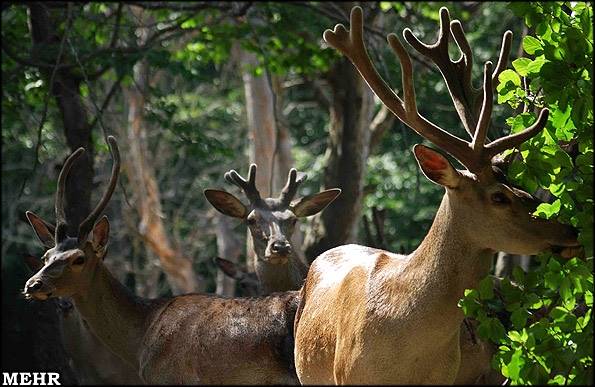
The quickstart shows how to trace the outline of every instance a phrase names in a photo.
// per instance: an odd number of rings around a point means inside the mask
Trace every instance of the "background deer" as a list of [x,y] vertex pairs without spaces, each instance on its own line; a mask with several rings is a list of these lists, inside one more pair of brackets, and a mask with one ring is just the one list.
[[220,212],[228,216],[244,219],[248,225],[256,254],[255,271],[258,277],[262,294],[268,294],[274,292],[300,289],[308,268],[300,260],[295,253],[295,248],[289,243],[298,218],[311,216],[321,211],[335,199],[340,193],[341,189],[331,189],[294,200],[298,187],[307,178],[305,174],[298,175],[297,171],[292,168],[289,173],[287,182],[278,198],[268,198],[262,199],[256,187],[256,165],[252,164],[249,169],[248,180],[243,179],[234,169],[224,175],[225,180],[236,185],[242,189],[249,201],[249,206],[245,205],[233,195],[225,191],[212,189],[205,189],[204,194],[208,201]]
[[[438,41],[432,45],[423,44],[406,28],[403,33],[405,40],[420,53],[433,61],[441,71],[463,125],[472,138],[471,143],[452,135],[420,115],[416,105],[410,56],[393,33],[388,36],[388,42],[400,60],[404,97],[400,99],[378,74],[367,53],[363,41],[363,16],[360,6],[351,11],[349,32],[340,24],[324,33],[324,39],[350,59],[370,87],[386,106],[403,122],[418,133],[459,160],[468,169],[458,170],[439,152],[420,144],[414,146],[413,152],[425,176],[446,190],[430,230],[418,248],[409,255],[399,255],[383,250],[355,245],[340,246],[322,254],[312,263],[305,282],[295,324],[296,345],[295,354],[297,374],[302,384],[439,384],[454,383],[460,363],[460,330],[463,314],[456,304],[467,288],[473,288],[488,274],[493,254],[499,250],[519,254],[533,254],[552,249],[570,258],[579,248],[574,228],[549,220],[537,218],[533,215],[536,202],[529,194],[507,183],[505,176],[496,165],[497,155],[504,150],[517,146],[540,131],[546,124],[548,111],[543,108],[536,123],[523,131],[486,143],[492,108],[493,89],[500,72],[506,67],[512,32],[505,33],[498,63],[494,72],[489,61],[484,66],[483,88],[477,90],[471,84],[472,53],[459,20],[451,21],[446,7],[441,9]],[[448,39],[452,34],[462,54],[460,59],[453,61],[448,56]]]
[[69,299],[65,298],[59,300],[58,307],[64,333],[64,345],[71,359],[78,376],[79,383],[83,385],[98,384],[137,385],[142,383],[136,370],[129,364],[123,361],[103,344],[89,329],[87,325]]
[[28,299],[45,300],[51,297],[71,297],[77,309],[91,331],[112,351],[135,369],[144,382],[154,384],[297,384],[293,362],[293,344],[292,325],[297,305],[298,292],[288,292],[267,297],[249,299],[245,298],[229,299],[211,295],[189,294],[171,298],[145,299],[135,296],[110,273],[102,263],[107,251],[109,224],[106,215],[98,219],[115,189],[120,167],[120,157],[115,139],[111,135],[108,139],[114,161],[108,189],[90,215],[79,225],[76,238],[67,235],[68,224],[64,215],[64,193],[66,179],[74,161],[85,151],[81,147],[67,159],[59,175],[55,206],[56,228],[29,211],[26,215],[41,242],[48,249],[37,264],[39,270],[26,282],[23,292]]

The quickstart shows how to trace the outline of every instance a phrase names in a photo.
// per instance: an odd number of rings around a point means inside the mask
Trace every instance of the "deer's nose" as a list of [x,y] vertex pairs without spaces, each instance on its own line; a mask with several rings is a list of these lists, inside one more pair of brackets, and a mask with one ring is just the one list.
[[42,281],[36,279],[35,281],[29,282],[26,283],[25,290],[27,293],[31,293],[36,291],[42,288],[43,284]]
[[291,245],[286,241],[274,241],[271,246],[271,251],[275,254],[289,254],[291,250]]

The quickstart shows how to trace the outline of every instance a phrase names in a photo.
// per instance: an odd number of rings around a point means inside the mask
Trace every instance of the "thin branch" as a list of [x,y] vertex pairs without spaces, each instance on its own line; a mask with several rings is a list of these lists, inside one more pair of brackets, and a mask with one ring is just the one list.
[[119,35],[120,29],[121,18],[122,16],[123,3],[119,3],[116,12],[116,20],[111,40],[110,41],[109,48],[114,48],[116,44]]
[[155,10],[160,10],[164,9],[168,10],[185,11],[194,11],[207,9],[211,8],[212,9],[229,10],[233,5],[232,3],[222,2],[138,2],[130,1],[125,3],[127,4],[137,6],[144,9]]
[[110,89],[108,93],[101,106],[97,112],[93,120],[89,125],[89,130],[93,129],[95,125],[103,114],[108,105],[110,101],[113,97],[121,82],[125,75],[123,71],[118,78],[114,83]]
[[[328,18],[336,21],[343,24],[349,24],[349,16],[340,17],[335,14],[324,9],[316,7],[309,3],[301,2],[287,2],[287,4],[299,6],[307,8],[324,15]],[[414,53],[408,53],[413,60],[422,65],[434,73],[438,72],[436,68],[426,61]],[[364,25],[364,30],[371,33],[386,42],[387,36],[388,34],[381,30],[375,28],[368,25]]]

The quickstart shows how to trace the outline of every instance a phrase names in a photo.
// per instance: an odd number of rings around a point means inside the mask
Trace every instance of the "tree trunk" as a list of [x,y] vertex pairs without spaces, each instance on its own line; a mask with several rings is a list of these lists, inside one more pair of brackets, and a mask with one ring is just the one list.
[[[67,143],[72,152],[83,146],[86,151],[77,161],[71,170],[67,181],[65,195],[65,211],[68,224],[68,235],[75,235],[78,230],[78,226],[90,212],[90,203],[94,173],[93,168],[94,151],[91,140],[91,131],[89,126],[87,112],[84,106],[80,92],[80,78],[74,75],[70,69],[58,69],[53,76],[53,81],[51,85],[53,69],[39,68],[40,72],[44,75],[61,114],[62,122]],[[64,63],[69,49],[66,44],[62,45],[62,37],[58,36],[56,25],[59,19],[63,21],[65,8],[54,9],[48,14],[48,8],[42,3],[30,3],[30,25],[33,42],[33,56],[54,53],[48,46],[55,49],[55,54],[53,58],[44,58],[49,62],[55,63],[60,55],[60,64]]]
[[[92,146],[90,128],[86,111],[83,105],[79,87],[81,81],[68,69],[61,69],[53,72],[53,69],[39,68],[47,82],[49,90],[55,100],[60,112],[63,128],[68,146],[72,152],[82,146],[86,151],[71,170],[66,184],[65,197],[65,213],[68,224],[68,234],[75,236],[79,225],[89,214],[93,175],[93,160],[94,150]],[[31,303],[35,317],[25,329],[29,328],[36,344],[31,361],[30,368],[37,371],[51,371],[61,373],[60,381],[63,385],[76,383],[76,376],[69,362],[63,343],[63,334],[56,307],[56,299],[41,303]],[[33,45],[31,56],[34,57],[43,53],[50,56],[44,59],[48,62],[63,64],[66,56],[66,47],[63,43],[63,37],[58,36],[57,21],[65,19],[64,8],[48,12],[49,8],[42,3],[29,3],[29,23]],[[48,51],[47,47],[55,47],[56,51]],[[67,21],[70,17],[70,8],[66,8],[68,12]]]
[[[212,211],[214,217],[218,256],[237,264],[242,251],[240,241],[234,236],[233,227],[235,220],[217,211]],[[218,270],[216,280],[216,293],[220,295],[229,296],[235,296],[235,279],[228,276],[220,270]]]
[[356,241],[358,222],[361,218],[362,203],[364,194],[363,186],[370,141],[370,126],[372,121],[373,103],[373,94],[348,59],[342,59],[331,70],[328,76],[331,92],[329,139],[325,156],[324,188],[328,189],[337,187],[342,189],[341,195],[314,220],[305,240],[305,254],[309,263],[321,253],[339,245]]
[[525,272],[529,272],[530,259],[530,255],[519,255],[509,254],[502,252],[498,252],[497,256],[494,273],[496,277],[503,278],[501,277],[511,278],[513,269],[516,266],[520,266]]
[[[134,84],[124,91],[128,102],[128,151],[124,158],[126,165],[126,173],[131,182],[130,187],[134,190],[135,203],[140,219],[138,230],[150,250],[157,255],[174,294],[194,292],[199,290],[198,278],[192,267],[192,260],[184,256],[180,249],[173,246],[163,224],[159,190],[155,176],[154,169],[149,160],[154,159],[149,154],[146,138],[146,123],[144,119],[145,98],[148,88],[149,69],[147,62],[143,59],[134,66]],[[149,31],[141,25],[138,29],[139,45],[143,45]],[[143,23],[143,11],[137,7],[133,7],[140,23]]]
[[[246,106],[250,143],[250,162],[257,164],[256,186],[263,198],[278,194],[285,184],[289,170],[293,167],[293,158],[291,154],[291,142],[289,132],[286,125],[278,121],[276,112],[282,111],[280,98],[281,92],[280,79],[274,78],[270,81],[266,69],[261,76],[255,76],[251,69],[259,64],[257,57],[254,53],[241,50],[239,54],[246,101]],[[253,267],[256,256],[251,245],[251,238],[248,236],[247,263],[250,271],[253,271]],[[301,246],[301,234],[298,229],[291,238],[294,246]],[[299,249],[294,249],[301,260],[304,253]]]
[[[281,77],[277,76],[272,76],[273,95],[275,96],[275,115],[277,127],[277,141],[275,159],[275,176],[274,192],[278,194],[286,183],[288,174],[291,168],[295,168],[295,163],[291,151],[292,143],[288,125],[283,114],[283,81]],[[306,265],[305,255],[302,248],[303,242],[303,234],[300,228],[296,227],[291,238],[291,243],[294,248],[294,252],[301,261]],[[295,197],[300,197],[299,192]]]

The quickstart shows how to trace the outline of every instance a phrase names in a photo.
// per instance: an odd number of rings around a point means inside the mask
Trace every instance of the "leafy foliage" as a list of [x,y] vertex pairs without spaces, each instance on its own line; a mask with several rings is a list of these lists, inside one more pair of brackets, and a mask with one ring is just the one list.
[[483,280],[479,290],[468,290],[460,303],[466,315],[480,320],[479,335],[500,345],[493,363],[513,384],[587,384],[593,380],[593,331],[592,314],[593,300],[593,141],[592,137],[593,117],[592,73],[593,59],[592,4],[587,3],[549,2],[545,3],[511,3],[510,7],[516,15],[523,17],[527,25],[535,30],[535,36],[525,36],[522,45],[527,56],[514,60],[512,69],[501,72],[498,88],[498,103],[506,103],[513,108],[524,106],[523,112],[506,120],[512,132],[518,132],[536,120],[533,109],[548,107],[550,116],[544,132],[512,152],[519,152],[521,157],[514,160],[508,171],[509,178],[532,193],[541,188],[551,194],[551,202],[540,204],[534,215],[549,218],[556,217],[577,227],[580,233],[579,238],[584,247],[586,259],[575,258],[565,261],[547,252],[537,258],[537,267],[526,274],[518,267],[513,271],[514,283],[504,278],[497,293],[488,291],[492,280]]

